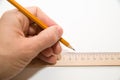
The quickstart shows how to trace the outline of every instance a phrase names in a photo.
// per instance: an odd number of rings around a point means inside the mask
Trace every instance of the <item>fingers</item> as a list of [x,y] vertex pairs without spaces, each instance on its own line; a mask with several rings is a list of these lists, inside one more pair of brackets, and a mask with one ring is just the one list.
[[44,56],[43,54],[39,54],[38,58],[41,59],[41,60],[51,64],[57,63],[56,62],[58,58],[58,56],[57,55],[53,55],[49,57]]
[[43,61],[51,64],[55,64],[57,61],[58,60],[61,58],[61,55],[53,55],[49,57],[44,56],[43,54],[38,54],[40,55],[36,57],[40,59]]
[[30,43],[32,46],[36,46],[35,47],[38,51],[39,52],[43,51],[43,50],[48,48],[52,46],[59,40],[62,35],[63,31],[62,30],[59,26],[54,26],[50,27],[42,31],[37,35],[33,37],[28,39],[27,41],[28,43],[30,39]]
[[58,41],[53,47],[49,48],[48,48],[44,50],[39,54],[38,58],[48,63],[56,63],[56,61],[60,59],[61,55],[60,57],[61,50],[62,50],[60,45]]
[[52,47],[55,54],[59,55],[60,54],[62,49],[59,42],[58,42],[54,45],[52,46],[54,47]]
[[28,31],[27,37],[28,35],[28,37],[31,36],[37,35],[39,32],[43,30],[43,29],[40,28],[37,24],[33,23],[31,23],[29,28]]
[[46,49],[41,52],[41,54],[42,54],[47,57],[49,57],[53,55],[59,55],[61,53],[61,49],[62,50],[59,42],[56,43],[56,44],[51,47]]
[[[45,13],[40,10],[40,8],[36,7],[30,7],[26,9],[29,11],[35,16],[39,19],[45,24],[49,27],[55,25],[57,25],[53,20],[48,17]],[[36,33],[40,32],[39,28],[40,30],[40,28],[37,24],[37,30],[33,28],[35,27],[32,27],[35,32],[36,30]],[[33,34],[30,30],[29,33],[29,34]],[[31,21],[30,19],[30,23],[34,23]]]
[[[39,19],[45,24],[49,27],[57,24],[51,19],[43,12],[37,7],[30,7],[26,9]],[[35,28],[30,26],[30,28],[28,34],[28,35],[32,36],[30,35],[34,35],[33,32],[34,30],[35,34],[36,34],[41,31],[39,30],[40,28],[37,24],[37,29],[35,29],[36,27]],[[30,24],[33,23],[30,19]],[[32,31],[31,33],[31,29],[32,27]]]
[[58,25],[54,22],[54,21],[47,16],[42,10],[39,9],[41,8],[35,7],[30,7],[26,9],[29,11],[38,18],[42,21],[48,26]]
[[47,29],[42,31],[38,36],[38,37],[40,40],[39,39],[40,47],[41,45],[43,49],[45,49],[52,46],[59,40],[62,35],[63,31],[62,30],[59,26],[54,26],[47,28]]
[[46,57],[51,57],[49,56],[55,55],[55,54],[52,48],[48,48],[44,50],[39,54],[42,54]]
[[[54,53],[54,54],[58,54],[61,50],[57,48],[60,48],[60,45],[57,43],[56,42],[58,42],[59,39],[60,39],[63,32],[62,32],[62,29],[59,26],[53,26],[46,29],[45,30],[43,30],[38,35],[34,36],[35,37],[25,38],[25,39],[23,39],[24,45],[29,46],[29,47],[27,47],[32,53],[28,55],[34,56],[33,57],[36,57],[38,54],[43,51],[43,53],[45,53],[44,55],[46,56],[49,56]],[[55,44],[56,44],[53,48],[53,50],[47,48],[49,48],[52,47]],[[47,49],[47,51],[44,51],[45,49]],[[47,53],[50,52],[50,54]],[[58,45],[57,47],[56,45]],[[56,48],[55,47],[56,46]],[[57,51],[57,50],[59,50]],[[25,46],[24,46],[25,47]],[[30,48],[30,49],[29,48]]]

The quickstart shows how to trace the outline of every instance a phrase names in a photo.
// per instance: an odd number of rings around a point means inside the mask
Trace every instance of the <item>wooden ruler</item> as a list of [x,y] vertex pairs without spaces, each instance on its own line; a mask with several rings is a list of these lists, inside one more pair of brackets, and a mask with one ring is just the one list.
[[43,64],[42,65],[52,66],[61,67],[74,66],[72,67],[77,66],[75,67],[80,66],[120,66],[120,52],[90,52],[86,53],[86,52],[81,53],[80,51],[80,53],[72,52],[64,52],[66,53],[62,53],[61,59],[57,61],[57,63],[53,65]]

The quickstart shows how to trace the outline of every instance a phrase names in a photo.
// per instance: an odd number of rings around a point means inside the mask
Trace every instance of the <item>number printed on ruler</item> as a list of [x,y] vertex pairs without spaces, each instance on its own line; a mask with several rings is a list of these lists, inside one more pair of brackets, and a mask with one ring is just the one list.
[[91,52],[85,53],[87,52],[81,53],[69,52],[65,52],[64,54],[63,52],[61,59],[59,60],[58,61],[54,66],[119,66],[120,64],[120,52]]

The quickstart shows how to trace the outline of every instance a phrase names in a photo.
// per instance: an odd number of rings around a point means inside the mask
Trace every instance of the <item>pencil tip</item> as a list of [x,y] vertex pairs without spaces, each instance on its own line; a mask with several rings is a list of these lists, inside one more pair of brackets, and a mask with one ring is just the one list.
[[70,44],[68,47],[73,50],[75,51],[75,50]]
[[71,49],[75,51],[75,49],[73,48]]

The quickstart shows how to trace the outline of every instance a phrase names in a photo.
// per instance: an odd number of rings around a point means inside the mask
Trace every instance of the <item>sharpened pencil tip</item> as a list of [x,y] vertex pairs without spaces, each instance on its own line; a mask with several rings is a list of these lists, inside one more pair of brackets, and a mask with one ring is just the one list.
[[71,49],[75,51],[75,49],[73,48]]
[[68,47],[73,50],[75,51],[75,50],[70,44]]

